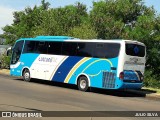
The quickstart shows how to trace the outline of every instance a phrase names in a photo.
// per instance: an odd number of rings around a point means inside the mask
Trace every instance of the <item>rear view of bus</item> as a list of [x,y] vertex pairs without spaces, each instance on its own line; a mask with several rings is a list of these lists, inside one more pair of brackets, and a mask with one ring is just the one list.
[[119,67],[118,71],[119,75],[119,79],[122,81],[121,88],[126,89],[141,89],[144,77],[145,64],[146,60],[146,48],[144,44],[140,42],[134,41],[133,41],[126,40],[122,42],[121,53],[120,51]]

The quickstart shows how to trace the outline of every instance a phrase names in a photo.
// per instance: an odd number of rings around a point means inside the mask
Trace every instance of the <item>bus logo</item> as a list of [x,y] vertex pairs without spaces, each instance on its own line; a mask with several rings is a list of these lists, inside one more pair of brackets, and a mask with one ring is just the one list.
[[57,58],[51,57],[40,57],[37,59],[41,62],[49,62],[50,63],[58,61],[57,60]]
[[139,53],[139,48],[136,46],[134,49],[134,53],[137,54]]

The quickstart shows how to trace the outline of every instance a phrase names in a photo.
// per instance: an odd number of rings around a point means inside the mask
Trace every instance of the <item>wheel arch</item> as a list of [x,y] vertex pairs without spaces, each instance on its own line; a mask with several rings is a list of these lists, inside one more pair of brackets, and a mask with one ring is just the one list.
[[78,82],[79,78],[83,76],[87,78],[88,80],[88,86],[90,87],[91,84],[90,79],[88,75],[84,73],[80,74],[77,76],[75,84],[78,85]]
[[29,66],[28,68],[27,66],[22,68],[21,76],[23,76],[23,71],[24,73],[25,69],[28,69],[30,73],[30,71]]

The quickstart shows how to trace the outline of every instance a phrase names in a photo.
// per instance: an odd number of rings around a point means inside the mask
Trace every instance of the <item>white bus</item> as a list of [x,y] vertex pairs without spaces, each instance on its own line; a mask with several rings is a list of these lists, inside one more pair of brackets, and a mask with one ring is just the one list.
[[126,40],[84,40],[76,39],[71,37],[63,36],[38,36],[34,38],[22,38],[16,41],[13,50],[10,68],[10,74],[14,76],[23,76],[24,81],[29,81],[33,78],[41,79],[50,81],[54,81],[71,84],[74,84],[78,86],[79,90],[86,91],[89,87],[93,87],[105,89],[141,89],[143,82],[143,77],[145,66],[146,58],[146,48],[144,44],[140,42],[136,41]]

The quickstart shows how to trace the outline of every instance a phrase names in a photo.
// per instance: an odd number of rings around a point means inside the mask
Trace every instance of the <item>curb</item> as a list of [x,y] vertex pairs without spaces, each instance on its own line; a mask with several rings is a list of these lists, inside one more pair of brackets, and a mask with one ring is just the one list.
[[160,94],[154,93],[152,94],[148,94],[147,93],[146,98],[154,100],[156,100],[160,101]]
[[155,100],[160,100],[160,95],[158,92],[157,94],[155,90],[154,93],[152,90],[152,92],[148,90],[148,91],[143,89],[143,88],[140,90],[126,90],[129,92],[134,94],[143,95],[145,98]]
[[0,74],[2,75],[6,75],[10,76],[10,71],[5,69],[0,69]]

